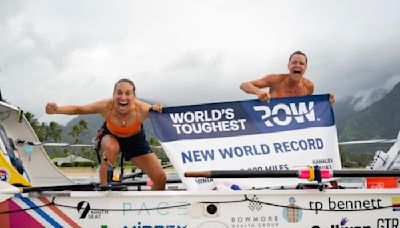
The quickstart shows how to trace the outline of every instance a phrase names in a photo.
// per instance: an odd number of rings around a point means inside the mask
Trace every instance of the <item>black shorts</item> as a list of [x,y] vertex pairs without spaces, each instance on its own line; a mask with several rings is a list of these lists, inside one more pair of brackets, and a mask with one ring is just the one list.
[[130,159],[141,155],[148,154],[152,153],[149,143],[146,141],[145,132],[144,134],[143,124],[140,132],[134,135],[127,137],[119,137],[110,132],[105,122],[102,127],[99,131],[97,138],[98,149],[100,149],[101,141],[103,137],[107,135],[111,135],[118,140],[120,148],[122,155],[126,161],[129,161]]

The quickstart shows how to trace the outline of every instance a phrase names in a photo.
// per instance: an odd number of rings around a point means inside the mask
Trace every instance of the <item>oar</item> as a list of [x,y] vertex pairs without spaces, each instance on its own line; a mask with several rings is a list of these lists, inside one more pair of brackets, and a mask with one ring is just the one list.
[[[83,184],[56,185],[47,186],[25,187],[16,187],[4,181],[0,181],[0,194],[9,194],[24,193],[33,192],[56,191],[86,191],[95,190],[99,188],[100,184],[95,182]],[[147,181],[133,181],[131,182],[113,182],[112,187],[135,186],[143,186],[147,185]],[[181,179],[170,179],[165,182],[171,184],[177,183],[181,183]]]
[[50,191],[62,191],[66,190],[73,191],[78,191],[91,190],[95,189],[98,184],[96,183],[80,184],[60,185],[46,186],[26,187],[16,187],[6,182],[2,181],[1,180],[0,189],[0,194],[7,193],[14,193],[12,194],[19,193],[35,192]]
[[91,144],[77,144],[63,143],[48,143],[38,142],[28,141],[17,139],[16,142],[17,144],[22,145],[26,144],[32,146],[38,146],[43,145],[41,146],[58,147],[93,147],[93,145]]
[[16,187],[8,183],[9,182],[0,181],[0,203],[10,198],[15,194],[20,193],[36,192],[51,191],[62,191],[67,190],[74,191],[93,190],[96,186],[94,183],[86,184],[62,185],[47,186],[27,187]]
[[[263,171],[241,170],[219,170],[201,171],[197,171],[185,172],[185,177],[197,177],[220,178],[296,178],[309,179],[315,175],[312,169],[302,169],[300,170],[267,170]],[[348,177],[400,177],[400,171],[373,170],[336,170],[323,169],[319,170],[321,178]]]
[[[56,147],[89,147],[93,148],[93,144],[74,144],[62,142],[49,142],[51,143],[38,142],[28,141],[17,139],[16,142],[17,144],[22,145],[26,144],[32,146],[39,146]],[[154,149],[162,149],[162,146],[155,146],[151,145],[151,148]]]
[[[97,189],[100,185],[94,182],[92,183],[80,184],[58,185],[47,186],[25,187],[16,187],[6,182],[0,180],[0,193],[23,193],[32,192],[55,191],[86,191],[93,190]],[[147,185],[147,181],[134,181],[130,182],[116,182],[112,184],[113,187],[134,186],[143,186]],[[176,183],[181,183],[180,179],[170,179],[165,182],[169,184]]]

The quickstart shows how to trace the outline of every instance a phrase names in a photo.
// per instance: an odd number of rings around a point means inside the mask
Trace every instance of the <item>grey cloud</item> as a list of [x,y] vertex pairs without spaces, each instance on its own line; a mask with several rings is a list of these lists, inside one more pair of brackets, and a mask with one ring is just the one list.
[[[345,43],[336,46],[337,49],[328,50],[329,47],[320,49],[319,53],[315,56],[317,63],[313,65],[313,70],[314,77],[313,79],[316,83],[316,90],[319,92],[330,91],[334,93],[337,99],[347,99],[346,97],[371,97],[380,97],[390,89],[386,82],[390,81],[391,86],[395,85],[399,80],[396,81],[396,75],[400,75],[400,64],[397,63],[400,56],[400,47],[397,45],[400,33],[396,36],[382,39],[382,43],[370,43],[365,40],[359,40],[357,46],[352,45],[352,43]],[[365,107],[368,103],[364,103],[359,107]],[[361,99],[366,101],[371,99]]]
[[382,98],[389,92],[390,92],[397,83],[400,83],[400,74],[399,74],[389,78],[384,84],[380,84],[377,86],[373,87],[370,89],[357,91],[351,99],[351,103],[353,104],[354,110],[358,111],[363,109],[367,107],[376,101],[380,100]]
[[[222,69],[224,62],[224,57],[223,53],[217,51],[213,52],[209,52],[198,50],[189,50],[170,62],[165,66],[151,73],[147,74],[146,78],[153,78],[155,82],[152,86],[151,90],[142,94],[146,99],[162,101],[165,105],[183,105],[191,103],[194,104],[199,103],[212,102],[213,96],[215,100],[216,91],[220,90],[221,79],[221,75],[223,75]],[[161,98],[152,92],[155,91],[161,91],[157,94],[166,94]],[[157,83],[157,81],[165,81],[168,83]]]
[[21,1],[17,0],[2,0],[0,10],[0,26],[4,26],[9,20],[11,18],[18,14],[19,11],[20,13],[21,7]]
[[[131,75],[138,87],[138,97],[171,105],[192,104],[254,98],[238,89],[241,82],[259,78],[266,74],[287,72],[286,65],[290,53],[295,50],[302,50],[309,56],[310,64],[306,75],[315,82],[316,93],[333,92],[338,100],[350,96],[356,108],[364,107],[390,90],[390,86],[399,82],[400,68],[398,61],[400,57],[400,26],[399,1],[387,1],[383,3],[371,1],[336,1],[328,4],[310,0],[308,4],[286,1],[271,4],[267,1],[256,1],[249,3],[242,1],[232,1],[226,9],[225,4],[217,3],[218,8],[213,1],[197,2],[196,8],[186,1],[158,2],[161,7],[154,9],[153,2],[127,1],[120,4],[94,1],[82,3],[78,1],[57,2],[51,1],[39,1],[32,3],[10,0],[3,0],[0,9],[0,69],[0,87],[5,98],[39,115],[43,115],[43,104],[49,99],[56,98],[64,102],[87,101],[98,98],[104,98],[111,94],[113,82],[121,75]],[[97,50],[106,50],[104,60]],[[203,13],[210,10],[211,14],[205,18]],[[303,16],[298,18],[298,12],[302,12]],[[363,4],[363,10],[358,9]]]

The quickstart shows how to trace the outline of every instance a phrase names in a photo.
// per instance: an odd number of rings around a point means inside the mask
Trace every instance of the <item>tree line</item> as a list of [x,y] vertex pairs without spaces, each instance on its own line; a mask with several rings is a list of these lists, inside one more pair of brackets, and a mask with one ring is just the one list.
[[[62,130],[60,125],[56,122],[52,121],[48,124],[44,122],[40,123],[35,116],[31,113],[26,111],[25,116],[27,120],[30,124],[41,142],[59,142],[61,139]],[[82,119],[77,124],[73,126],[70,132],[68,132],[68,135],[70,135],[74,143],[78,144],[81,143],[80,139],[80,135],[83,131],[88,130],[88,125],[86,121]]]

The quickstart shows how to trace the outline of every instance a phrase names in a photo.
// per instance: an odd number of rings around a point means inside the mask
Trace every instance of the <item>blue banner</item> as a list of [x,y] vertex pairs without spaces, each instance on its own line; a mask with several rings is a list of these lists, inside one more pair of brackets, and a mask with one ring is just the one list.
[[271,99],[269,103],[251,100],[164,108],[163,113],[151,113],[151,119],[157,136],[161,142],[163,148],[181,179],[189,189],[209,189],[222,188],[231,182],[244,188],[292,185],[300,180],[276,179],[256,179],[250,178],[230,180],[206,178],[184,178],[183,173],[187,171],[212,170],[293,170],[316,165],[328,169],[340,169],[341,165],[333,113],[329,100],[329,95],[314,95],[310,96]]
[[155,127],[155,132],[160,141],[165,142],[187,139],[194,139],[215,138],[259,134],[304,129],[312,127],[324,127],[334,125],[334,116],[329,101],[329,95],[316,95],[311,96],[271,99],[269,103],[256,100],[249,100],[233,102],[215,103],[188,106],[172,107],[164,108],[161,114],[155,113],[151,113],[151,118],[152,122]]

